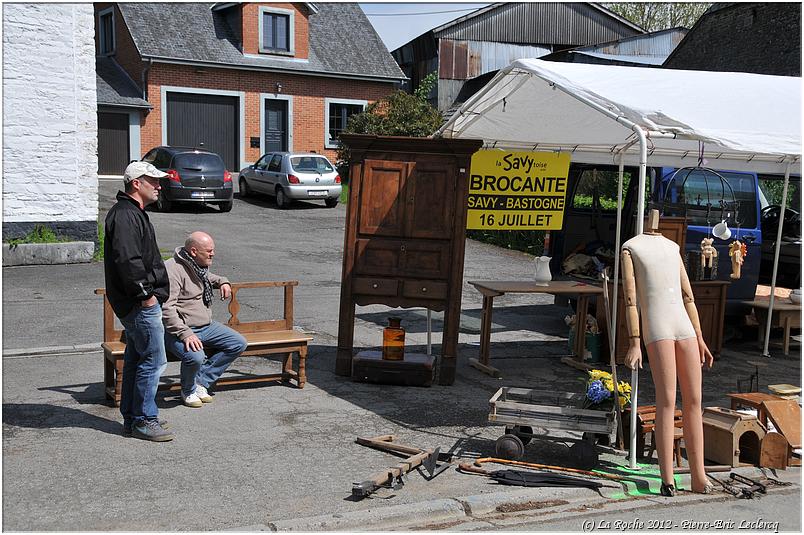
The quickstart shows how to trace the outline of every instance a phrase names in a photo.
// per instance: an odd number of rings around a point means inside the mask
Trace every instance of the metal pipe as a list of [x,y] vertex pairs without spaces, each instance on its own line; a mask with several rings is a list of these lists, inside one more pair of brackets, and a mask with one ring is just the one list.
[[791,164],[788,160],[785,170],[785,174],[777,233],[776,240],[770,294],[769,306],[767,314],[767,318],[763,351],[762,356],[771,357],[768,351],[772,317],[772,313],[775,300],[775,294],[777,274],[784,220]]

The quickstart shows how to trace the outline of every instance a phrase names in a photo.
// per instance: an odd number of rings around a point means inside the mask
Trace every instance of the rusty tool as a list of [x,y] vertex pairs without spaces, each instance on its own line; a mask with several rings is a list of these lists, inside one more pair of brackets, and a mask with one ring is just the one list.
[[426,473],[421,474],[429,481],[449,467],[452,459],[452,454],[440,452],[440,448],[430,450],[394,443],[396,437],[392,435],[382,435],[371,438],[364,438],[358,437],[355,441],[359,444],[399,455],[407,455],[407,458],[397,465],[374,475],[369,479],[361,482],[353,483],[352,496],[360,498],[365,497],[382,488],[400,489],[404,484],[403,476],[415,469],[421,467]]
[[516,461],[500,458],[486,457],[477,459],[474,464],[481,467],[482,463],[489,462],[519,466],[536,469],[541,469],[574,473],[620,481],[627,479],[616,475],[571,468],[531,463],[520,461]]
[[741,491],[745,497],[752,499],[756,493],[766,494],[766,486],[759,482],[745,476],[732,472],[730,474],[730,479],[747,486],[749,488],[741,489]]

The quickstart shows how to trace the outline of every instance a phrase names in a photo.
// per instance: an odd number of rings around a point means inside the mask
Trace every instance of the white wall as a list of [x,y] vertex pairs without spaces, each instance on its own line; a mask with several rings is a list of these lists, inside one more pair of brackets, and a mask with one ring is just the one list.
[[50,4],[4,4],[3,9],[3,222],[65,222],[96,221],[98,216],[97,145],[97,112],[93,4]]

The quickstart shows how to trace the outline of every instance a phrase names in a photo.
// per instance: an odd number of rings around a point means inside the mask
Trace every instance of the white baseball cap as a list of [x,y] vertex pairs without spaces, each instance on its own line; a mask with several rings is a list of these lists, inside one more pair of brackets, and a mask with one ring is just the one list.
[[129,164],[126,168],[124,174],[124,183],[128,183],[135,179],[139,179],[140,177],[145,176],[156,178],[160,178],[168,176],[167,174],[159,170],[150,163],[141,161],[137,161]]

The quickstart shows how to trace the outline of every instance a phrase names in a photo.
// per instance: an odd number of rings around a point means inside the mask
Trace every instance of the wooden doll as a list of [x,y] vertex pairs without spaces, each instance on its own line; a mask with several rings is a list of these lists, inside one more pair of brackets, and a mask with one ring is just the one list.
[[701,242],[701,269],[708,267],[713,268],[713,262],[716,266],[718,255],[717,249],[713,246],[714,238],[704,238]]
[[[641,336],[646,346],[656,393],[656,413],[655,436],[662,483],[660,493],[666,496],[675,496],[673,473],[673,438],[677,380],[681,387],[683,414],[683,431],[694,492],[709,493],[713,490],[704,471],[703,427],[701,403],[702,377],[701,369],[705,364],[711,368],[713,358],[703,338],[691,287],[680,254],[678,245],[655,231],[658,225],[658,212],[653,210],[649,218],[648,230],[622,244],[622,255],[625,313],[629,336],[629,347],[624,363],[631,369],[642,368]],[[640,333],[640,315],[643,323]]]
[[731,257],[732,271],[730,278],[733,279],[739,279],[741,276],[741,267],[744,263],[744,259],[747,253],[747,245],[739,241],[733,241],[729,248],[729,256]]

